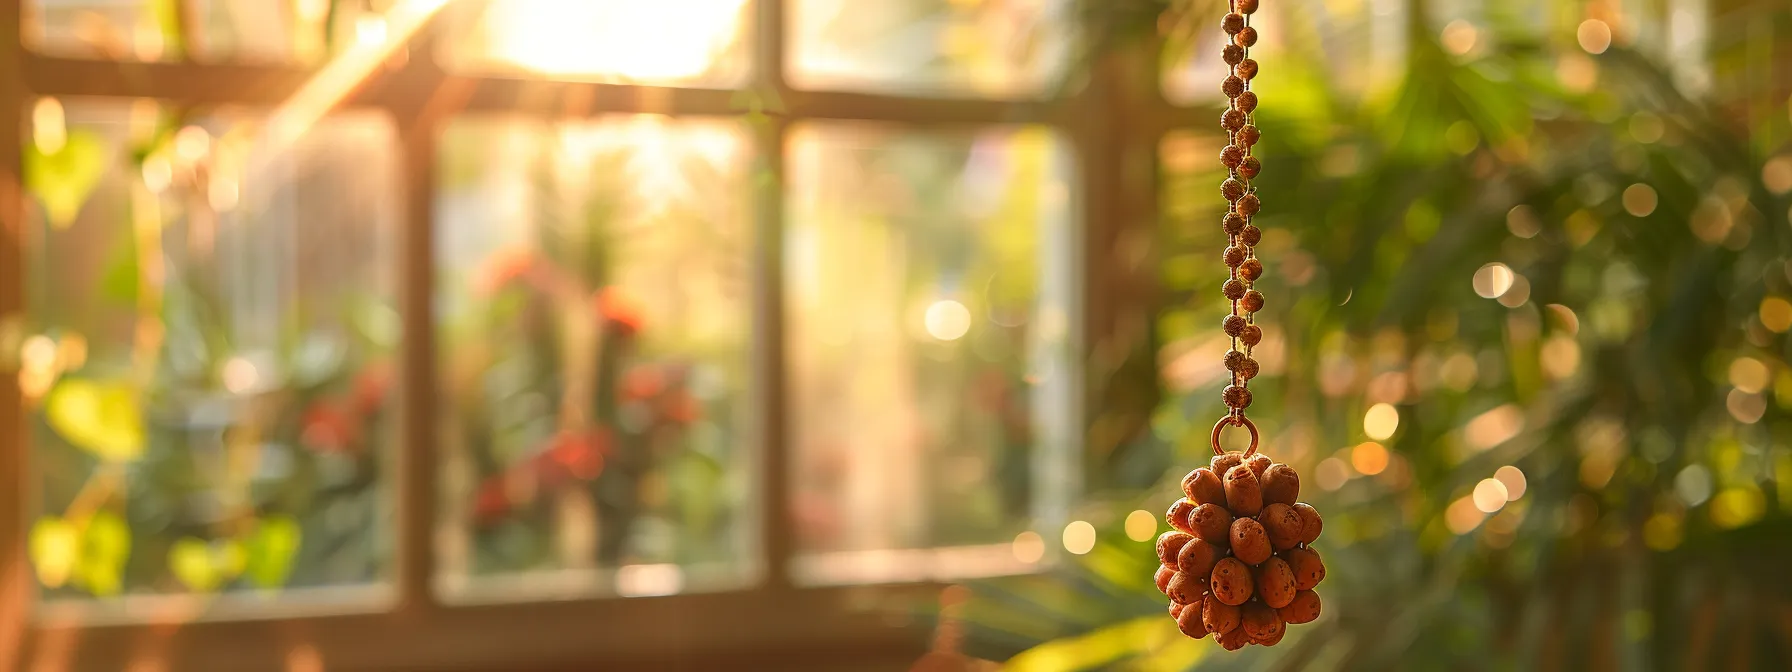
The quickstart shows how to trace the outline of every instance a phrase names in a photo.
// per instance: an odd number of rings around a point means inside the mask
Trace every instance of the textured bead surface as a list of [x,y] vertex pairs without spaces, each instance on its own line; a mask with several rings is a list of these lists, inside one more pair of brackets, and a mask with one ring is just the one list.
[[1248,179],[1254,178],[1260,174],[1261,167],[1261,163],[1257,157],[1253,156],[1246,156],[1240,159],[1236,166],[1227,166],[1236,168],[1240,175]]
[[1227,315],[1222,321],[1222,331],[1227,335],[1233,337],[1238,337],[1250,326],[1244,317],[1237,315]]
[[1235,145],[1229,145],[1222,149],[1220,156],[1222,164],[1229,168],[1238,168],[1246,157],[1242,148]]
[[1244,293],[1241,301],[1241,305],[1245,311],[1253,313],[1261,311],[1265,304],[1265,299],[1261,292],[1254,290],[1250,290]]
[[1245,15],[1254,14],[1257,10],[1259,6],[1258,0],[1237,0],[1235,5],[1237,12]]
[[[1227,247],[1223,254],[1223,260],[1226,266],[1234,268],[1242,264],[1248,258],[1250,251],[1245,247],[1237,245]],[[1244,230],[1248,231],[1249,227]]]
[[1252,124],[1247,124],[1239,129],[1237,142],[1246,147],[1254,146],[1261,138],[1261,133],[1259,128]]
[[1248,408],[1252,399],[1251,392],[1245,387],[1234,385],[1230,385],[1223,391],[1223,401],[1228,408],[1241,409]]
[[1256,377],[1259,372],[1259,363],[1253,359],[1246,358],[1234,371],[1240,379],[1247,381]]
[[1255,246],[1261,242],[1262,233],[1261,230],[1254,226],[1247,225],[1240,233],[1240,242],[1247,246]]
[[1225,63],[1229,65],[1235,65],[1241,62],[1245,57],[1245,52],[1244,48],[1235,44],[1226,44],[1222,50],[1222,57]]
[[1258,104],[1258,97],[1256,93],[1252,91],[1245,91],[1238,96],[1235,101],[1237,108],[1247,113],[1253,112],[1256,108]]
[[1229,236],[1238,235],[1244,230],[1248,223],[1244,217],[1233,212],[1228,212],[1223,219],[1222,227],[1224,232]]
[[1236,76],[1228,76],[1222,83],[1222,93],[1229,98],[1234,98],[1240,95],[1244,90],[1244,81]]
[[1261,342],[1263,335],[1261,327],[1253,324],[1243,328],[1238,336],[1243,344],[1247,346],[1256,346]]
[[1234,73],[1241,78],[1248,81],[1254,78],[1258,73],[1259,66],[1254,59],[1247,58],[1238,63],[1234,68]]
[[1227,109],[1222,114],[1221,125],[1223,129],[1229,132],[1235,132],[1241,129],[1247,124],[1247,116],[1243,111],[1236,109]]
[[1256,214],[1260,209],[1260,199],[1254,194],[1245,194],[1236,201],[1235,210],[1239,213],[1248,217]]
[[1260,260],[1253,258],[1247,260],[1240,265],[1239,270],[1239,275],[1247,281],[1254,282],[1262,276],[1263,270],[1263,265]]
[[1240,180],[1229,178],[1222,182],[1221,188],[1222,196],[1229,201],[1236,201],[1244,195],[1245,190],[1245,186]]
[[1234,36],[1234,43],[1247,48],[1252,46],[1258,41],[1258,34],[1255,28],[1246,26]]
[[1222,27],[1227,34],[1239,34],[1245,27],[1245,19],[1243,15],[1236,13],[1227,13],[1222,20]]
[[1234,278],[1226,280],[1222,288],[1222,292],[1225,297],[1230,300],[1236,301],[1241,299],[1248,295],[1248,288],[1242,280]]

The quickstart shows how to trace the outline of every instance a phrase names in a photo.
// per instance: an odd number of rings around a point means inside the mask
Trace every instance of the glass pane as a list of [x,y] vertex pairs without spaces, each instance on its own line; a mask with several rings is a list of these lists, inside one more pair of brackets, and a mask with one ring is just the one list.
[[455,70],[512,72],[602,81],[727,86],[741,82],[750,71],[748,42],[751,6],[749,0],[492,0],[483,9],[472,3],[454,17],[451,39],[445,40],[439,58]]
[[640,115],[561,125],[509,119],[461,120],[443,137],[437,231],[441,274],[437,291],[444,411],[441,416],[445,532],[441,587],[456,600],[507,599],[583,592],[653,594],[738,585],[751,576],[752,509],[747,391],[751,245],[748,135],[739,123]]
[[999,97],[1042,97],[1050,95],[1064,73],[1072,35],[1071,0],[903,0],[876,2],[857,0],[789,0],[788,17],[791,45],[788,78],[795,87],[811,89],[841,89]]
[[380,115],[328,117],[291,145],[270,146],[255,115],[227,111],[187,117],[153,102],[40,100],[32,106],[26,177],[34,197],[26,256],[30,329],[19,373],[29,412],[37,514],[30,536],[30,554],[40,583],[51,598],[270,589],[369,583],[384,578],[391,553],[387,480],[395,408],[392,354],[399,337],[390,259],[399,190],[393,132]]
[[821,124],[797,128],[791,143],[785,285],[791,394],[789,419],[795,454],[794,512],[802,552],[795,579],[808,583],[874,582],[1024,571],[1041,557],[1009,542],[1028,529],[1054,530],[1063,525],[1076,484],[1071,477],[1080,432],[1075,414],[1080,375],[1070,354],[1077,294],[1068,148],[1056,135],[1036,126],[963,133],[928,133],[857,124]]
[[387,37],[382,11],[392,2],[344,2],[340,0],[264,0],[253,2],[234,0],[191,0],[189,15],[175,10],[183,4],[168,0],[24,0],[24,38],[33,49],[54,55],[146,61],[176,60],[185,52],[204,59],[250,62],[315,62],[353,42]]

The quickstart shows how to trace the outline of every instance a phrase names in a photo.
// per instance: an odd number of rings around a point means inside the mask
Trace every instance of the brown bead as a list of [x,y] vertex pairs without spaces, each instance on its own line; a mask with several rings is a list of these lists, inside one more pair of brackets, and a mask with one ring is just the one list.
[[1217,455],[1210,460],[1210,467],[1215,474],[1220,477],[1223,482],[1225,474],[1233,467],[1243,463],[1243,457],[1242,453],[1234,452],[1227,452],[1222,454]]
[[1265,502],[1285,504],[1291,507],[1297,502],[1300,488],[1299,475],[1291,466],[1277,463],[1266,470],[1262,478],[1262,484]]
[[1297,592],[1289,604],[1278,609],[1278,613],[1287,624],[1305,624],[1317,619],[1321,613],[1321,602],[1317,594],[1310,590],[1303,590]]
[[[1203,467],[1194,470],[1184,479],[1183,484],[1185,495],[1198,504],[1208,504],[1225,505],[1223,482],[1210,468]],[[1199,505],[1195,511],[1199,512]]]
[[1218,601],[1235,606],[1245,603],[1253,595],[1253,586],[1249,568],[1237,557],[1226,557],[1217,562],[1211,576],[1210,583],[1211,595]]
[[1297,590],[1310,590],[1323,581],[1326,571],[1323,562],[1318,554],[1310,548],[1295,548],[1282,552],[1281,556],[1289,565],[1294,574]]
[[1191,577],[1199,577],[1204,580],[1210,576],[1214,566],[1223,555],[1223,551],[1211,544],[1197,540],[1183,546],[1176,558],[1177,571]]
[[1166,513],[1166,520],[1173,529],[1193,535],[1193,530],[1189,526],[1189,516],[1195,508],[1195,504],[1184,498],[1180,498],[1169,507]]
[[1237,108],[1247,113],[1253,112],[1257,108],[1259,100],[1257,94],[1253,91],[1244,91],[1234,101]]
[[1228,211],[1223,219],[1222,226],[1223,231],[1229,236],[1235,236],[1242,232],[1244,228],[1248,223],[1244,217],[1233,212]]
[[1241,615],[1237,606],[1228,604],[1209,595],[1203,601],[1202,610],[1203,622],[1210,632],[1222,634],[1235,630],[1240,625]]
[[1248,15],[1253,14],[1257,11],[1259,4],[1258,0],[1236,0],[1236,9],[1239,13]]
[[1285,636],[1287,629],[1284,623],[1284,627],[1277,629],[1272,636],[1259,640],[1253,640],[1253,643],[1265,646],[1274,646],[1280,642]]
[[1222,331],[1229,336],[1236,337],[1240,336],[1249,326],[1245,317],[1235,315],[1227,315],[1222,322]]
[[1169,582],[1176,572],[1173,568],[1166,566],[1160,566],[1155,575],[1155,583],[1159,591],[1167,595],[1168,587]]
[[[1269,539],[1275,550],[1280,551],[1291,549],[1299,544],[1303,525],[1301,517],[1287,504],[1275,502],[1266,504],[1258,519],[1266,531]],[[1265,488],[1267,502],[1267,484]]]
[[1240,160],[1240,162],[1235,166],[1240,175],[1248,179],[1254,178],[1260,174],[1261,164],[1260,160],[1256,157],[1252,156],[1247,156]]
[[1236,202],[1235,209],[1237,212],[1248,217],[1257,213],[1260,209],[1260,199],[1254,194],[1245,194]]
[[1248,408],[1252,400],[1252,395],[1248,389],[1244,387],[1235,385],[1228,385],[1223,392],[1222,399],[1228,408],[1237,409],[1241,409]]
[[1165,593],[1172,601],[1186,604],[1191,603],[1201,596],[1205,590],[1204,583],[1200,578],[1177,571],[1166,584]]
[[1262,510],[1262,501],[1260,484],[1255,474],[1245,464],[1229,469],[1224,480],[1229,510],[1235,516],[1255,516]]
[[1259,364],[1253,359],[1246,359],[1235,372],[1238,378],[1245,381],[1249,381],[1257,376],[1259,372]]
[[1242,263],[1239,268],[1239,275],[1247,281],[1255,281],[1262,276],[1264,268],[1262,263],[1259,259],[1251,258]]
[[1225,651],[1236,651],[1250,644],[1251,640],[1249,636],[1242,627],[1238,627],[1230,632],[1216,636],[1216,642],[1220,644]]
[[1240,340],[1244,345],[1253,347],[1259,344],[1264,336],[1261,327],[1251,324],[1244,327],[1238,336]]
[[1196,601],[1181,609],[1172,608],[1172,616],[1176,620],[1179,630],[1186,636],[1196,639],[1205,638],[1209,633],[1204,620],[1203,610],[1205,599],[1198,597]]
[[1274,609],[1259,602],[1253,602],[1241,608],[1241,628],[1256,642],[1261,642],[1273,639],[1279,640],[1284,624]]
[[1256,453],[1247,458],[1243,463],[1249,466],[1260,482],[1265,472],[1274,462],[1269,457],[1260,453]]
[[1254,247],[1260,243],[1262,234],[1261,230],[1256,227],[1248,224],[1239,235],[1239,242],[1246,246]]
[[1227,109],[1222,114],[1221,125],[1223,129],[1229,133],[1235,132],[1239,130],[1248,123],[1245,112],[1235,109]]
[[1242,299],[1249,290],[1242,280],[1233,278],[1226,280],[1222,287],[1222,293],[1227,299],[1235,301]]
[[1261,292],[1254,290],[1248,290],[1241,299],[1241,305],[1246,312],[1253,313],[1261,311],[1264,306],[1265,300]]
[[1291,568],[1286,561],[1278,557],[1270,557],[1256,570],[1254,585],[1258,598],[1271,608],[1280,608],[1289,604],[1297,593],[1296,584]]
[[1243,15],[1236,13],[1227,13],[1222,20],[1222,27],[1227,34],[1239,34],[1245,27],[1245,19]]
[[1229,267],[1237,267],[1249,256],[1250,252],[1246,247],[1238,245],[1233,245],[1226,248],[1223,254],[1223,261]]
[[1234,145],[1227,145],[1222,151],[1220,156],[1222,164],[1229,168],[1236,168],[1240,166],[1245,157],[1244,151],[1241,147]]
[[1322,534],[1323,522],[1318,512],[1311,505],[1304,503],[1296,503],[1291,506],[1303,519],[1303,530],[1300,541],[1305,544],[1311,544]]
[[1245,50],[1241,47],[1235,44],[1226,44],[1222,50],[1222,57],[1225,63],[1229,65],[1235,65],[1245,59]]
[[1168,610],[1173,619],[1179,618],[1180,614],[1184,612],[1187,605],[1174,602],[1170,602],[1168,606]]
[[1243,80],[1235,76],[1228,76],[1222,83],[1222,93],[1229,98],[1235,98],[1245,91],[1245,85]]
[[1230,350],[1223,356],[1223,364],[1227,370],[1236,372],[1243,363],[1248,359],[1248,355],[1239,350]]
[[1224,548],[1229,548],[1229,532],[1234,519],[1232,513],[1223,505],[1217,503],[1201,504],[1191,513],[1190,524],[1194,530],[1193,537],[1197,540]]
[[1248,565],[1258,565],[1270,558],[1273,554],[1273,549],[1265,530],[1256,519],[1241,517],[1234,520],[1230,533],[1231,547],[1234,557]]
[[1252,147],[1260,140],[1261,136],[1260,129],[1253,124],[1247,124],[1239,129],[1237,136],[1237,143],[1245,147]]
[[1222,184],[1221,189],[1223,197],[1229,201],[1235,201],[1244,195],[1246,188],[1244,184],[1238,180],[1233,178],[1227,178]]
[[1246,48],[1254,46],[1258,39],[1258,34],[1255,28],[1246,26],[1233,37],[1234,43]]
[[1176,566],[1178,554],[1184,545],[1195,538],[1191,535],[1182,531],[1172,530],[1160,535],[1156,542],[1156,554],[1163,566]]
[[1248,81],[1254,78],[1259,73],[1259,67],[1257,63],[1254,59],[1246,58],[1234,67],[1234,72],[1241,78]]

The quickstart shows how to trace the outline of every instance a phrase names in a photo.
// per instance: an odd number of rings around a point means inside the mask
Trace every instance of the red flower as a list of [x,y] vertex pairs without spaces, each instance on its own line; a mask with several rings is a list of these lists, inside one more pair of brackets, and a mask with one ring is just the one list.
[[322,452],[345,452],[355,447],[359,440],[359,428],[352,414],[343,407],[331,402],[320,400],[312,404],[302,416],[300,438],[301,443],[308,448]]
[[553,438],[548,448],[537,457],[535,465],[544,485],[551,487],[557,487],[572,479],[587,481],[599,475],[604,465],[603,455],[608,451],[608,435],[601,430],[583,433],[573,432],[562,432]]
[[658,366],[644,365],[634,367],[625,373],[620,384],[622,398],[626,400],[641,400],[658,396],[664,389],[666,385],[666,375]]
[[643,328],[645,319],[645,306],[638,297],[619,287],[613,286],[600,290],[594,298],[595,308],[599,316],[618,333],[627,336],[637,334]]
[[672,392],[661,404],[660,414],[666,421],[676,425],[688,425],[696,421],[701,415],[701,407],[695,398],[683,389],[679,389]]
[[509,513],[511,505],[506,487],[505,476],[499,475],[487,479],[481,483],[476,493],[473,512],[474,523],[481,525],[489,525],[503,518]]
[[372,414],[384,405],[392,379],[392,365],[384,361],[371,364],[358,373],[354,381],[353,395],[355,408],[363,415]]

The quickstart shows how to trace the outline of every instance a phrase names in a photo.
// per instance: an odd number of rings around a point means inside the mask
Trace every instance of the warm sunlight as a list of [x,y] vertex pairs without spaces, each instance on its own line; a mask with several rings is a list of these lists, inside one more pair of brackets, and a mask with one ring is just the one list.
[[735,41],[745,0],[691,0],[647,2],[628,0],[514,0],[493,6],[487,15],[488,57],[544,74],[611,74],[625,79],[658,80],[689,78],[704,74],[716,60],[715,55],[726,50]]

